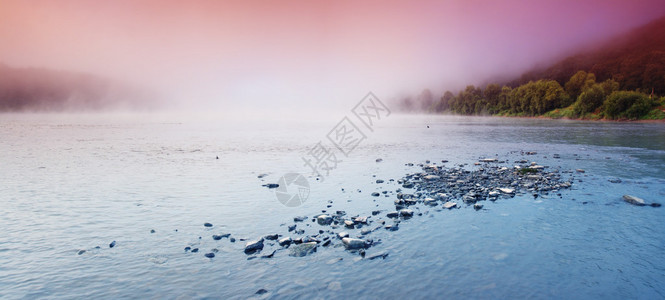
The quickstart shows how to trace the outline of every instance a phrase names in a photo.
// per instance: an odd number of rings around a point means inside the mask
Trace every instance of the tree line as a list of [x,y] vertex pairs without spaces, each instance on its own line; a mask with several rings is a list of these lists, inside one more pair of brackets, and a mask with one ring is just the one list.
[[562,110],[566,113],[557,117],[585,118],[589,117],[613,119],[639,119],[651,112],[655,108],[665,104],[665,98],[658,99],[653,93],[647,94],[637,90],[633,91],[621,90],[618,82],[612,79],[597,82],[595,74],[582,71],[578,71],[562,86],[558,81],[544,79],[533,81],[514,87],[496,84],[489,84],[484,88],[471,85],[455,94],[447,90],[438,101],[433,101],[429,89],[422,93],[418,98],[418,102],[423,109],[436,113],[450,112],[465,115],[539,116],[546,114],[556,117],[551,111]]

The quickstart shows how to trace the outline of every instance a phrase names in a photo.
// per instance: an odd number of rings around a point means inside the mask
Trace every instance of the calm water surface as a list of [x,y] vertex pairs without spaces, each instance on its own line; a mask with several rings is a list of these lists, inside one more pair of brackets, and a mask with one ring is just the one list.
[[[83,116],[79,117],[0,115],[0,298],[264,298],[478,298],[653,299],[665,297],[665,208],[637,207],[623,203],[620,195],[631,194],[655,202],[665,202],[665,125],[491,118],[476,118],[393,115],[378,124],[373,132],[321,182],[308,175],[311,191],[308,201],[296,208],[284,207],[263,184],[273,182],[286,172],[308,173],[300,157],[325,137],[338,120],[261,122],[232,122],[205,120],[157,121],[137,116]],[[398,232],[379,230],[370,235],[383,243],[368,249],[368,254],[386,250],[390,255],[384,260],[364,260],[340,248],[321,248],[313,255],[296,259],[283,250],[273,258],[248,260],[243,251],[244,242],[214,241],[211,234],[230,233],[235,237],[252,239],[271,233],[285,234],[295,215],[314,216],[323,209],[366,215],[373,210],[391,210],[393,197],[370,197],[371,192],[398,189],[397,184],[388,181],[419,170],[404,163],[449,160],[448,166],[474,162],[481,157],[495,156],[512,161],[522,158],[518,151],[537,151],[527,159],[561,170],[584,169],[586,173],[576,174],[573,189],[535,199],[529,195],[483,203],[486,209],[476,212],[470,207],[447,211],[418,207],[424,215],[402,222]],[[311,235],[321,229],[318,225],[308,222],[297,225]],[[213,248],[220,249],[214,260],[202,256]],[[183,248],[192,244],[204,253],[186,253]],[[203,222],[214,223],[214,228],[204,228]],[[258,289],[266,289],[269,293],[256,295]],[[621,184],[607,181],[618,178]]]

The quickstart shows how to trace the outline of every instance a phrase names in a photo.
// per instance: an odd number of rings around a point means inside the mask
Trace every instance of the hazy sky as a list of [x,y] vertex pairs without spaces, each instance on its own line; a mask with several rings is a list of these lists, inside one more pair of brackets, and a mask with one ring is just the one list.
[[230,105],[276,109],[316,108],[350,108],[369,90],[386,98],[405,92],[417,92],[428,86],[437,92],[447,88],[453,89],[501,74],[517,74],[539,63],[559,57],[582,45],[604,39],[665,14],[664,0],[626,1],[607,0],[571,1],[510,0],[506,1],[165,1],[98,1],[86,0],[20,1],[0,0],[0,61],[16,67],[31,66],[90,72],[136,83],[157,89],[184,107],[227,109]]

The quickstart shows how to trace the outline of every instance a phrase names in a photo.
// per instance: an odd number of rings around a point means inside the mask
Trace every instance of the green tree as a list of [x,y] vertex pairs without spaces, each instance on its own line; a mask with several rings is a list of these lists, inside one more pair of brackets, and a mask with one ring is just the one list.
[[497,84],[488,84],[483,92],[483,95],[487,105],[486,109],[488,113],[493,114],[497,113],[499,110],[499,106],[501,91],[501,87]]
[[594,110],[602,105],[606,95],[600,84],[594,84],[592,87],[588,88],[583,92],[582,92],[573,106],[573,112],[578,116],[582,116],[587,113],[593,112]]
[[615,91],[607,97],[603,104],[603,111],[606,117],[613,119],[625,118],[636,119],[647,114],[657,103],[646,95],[638,92],[628,91]]
[[535,82],[531,81],[514,89],[511,95],[510,108],[511,112],[529,115],[537,115],[542,114],[550,110],[561,107],[569,102],[569,97],[559,83],[553,80],[540,80]]
[[511,98],[512,89],[508,86],[503,86],[499,95],[499,101],[498,105],[497,112],[509,110],[510,108],[510,96]]
[[454,96],[452,92],[448,91],[446,91],[439,101],[434,105],[434,111],[439,113],[442,112],[449,110],[451,102],[454,98]]
[[582,92],[594,84],[596,79],[594,73],[588,73],[584,71],[579,71],[575,73],[565,85],[565,90],[573,101],[574,100],[577,99]]

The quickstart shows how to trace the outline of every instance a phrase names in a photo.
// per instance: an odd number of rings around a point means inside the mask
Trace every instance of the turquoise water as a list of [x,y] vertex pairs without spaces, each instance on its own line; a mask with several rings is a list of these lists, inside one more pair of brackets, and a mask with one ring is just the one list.
[[[497,118],[478,118],[393,115],[381,122],[323,181],[309,175],[301,157],[328,134],[338,120],[260,122],[154,119],[138,116],[87,115],[78,117],[2,115],[0,125],[0,298],[147,298],[349,298],[551,298],[584,299],[665,298],[665,208],[634,207],[621,201],[622,194],[631,194],[653,202],[665,202],[665,125],[659,124],[615,123]],[[374,210],[392,210],[393,197],[370,197],[372,191],[393,191],[400,186],[390,181],[421,169],[404,164],[447,161],[446,167],[467,163],[470,170],[479,157],[496,157],[512,162],[523,158],[560,170],[584,169],[586,173],[575,173],[575,184],[560,197],[552,194],[535,199],[529,195],[483,203],[486,209],[479,211],[467,206],[451,211],[419,206],[416,211],[424,214],[402,222],[398,231],[379,230],[370,235],[381,242],[366,253],[389,252],[387,259],[368,260],[337,247],[321,248],[314,254],[298,258],[288,256],[288,251],[278,251],[273,258],[247,260],[241,241],[213,240],[212,234],[231,233],[233,237],[252,239],[271,233],[286,234],[294,216],[314,216],[323,210],[344,210],[351,215],[368,215]],[[275,182],[287,171],[306,174],[311,188],[307,202],[295,208],[283,206],[263,184]],[[321,226],[308,222],[297,225],[309,234],[317,232]],[[213,248],[220,250],[212,260],[202,256]],[[185,246],[199,247],[201,253],[186,253]],[[519,151],[534,151],[537,155],[523,156]],[[264,295],[254,294],[260,289],[268,290]],[[212,228],[203,227],[204,222],[215,224]]]

